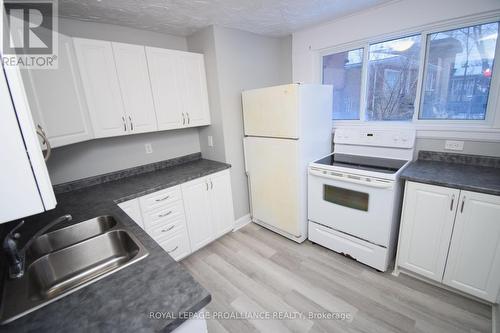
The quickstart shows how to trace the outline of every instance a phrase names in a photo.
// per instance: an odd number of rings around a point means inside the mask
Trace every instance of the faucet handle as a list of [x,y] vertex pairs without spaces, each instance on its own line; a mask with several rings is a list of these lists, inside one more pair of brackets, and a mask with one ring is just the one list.
[[20,227],[24,225],[25,221],[23,220],[17,224],[14,228],[12,228],[8,234],[11,238],[15,239],[19,239],[20,238],[20,234],[16,232]]

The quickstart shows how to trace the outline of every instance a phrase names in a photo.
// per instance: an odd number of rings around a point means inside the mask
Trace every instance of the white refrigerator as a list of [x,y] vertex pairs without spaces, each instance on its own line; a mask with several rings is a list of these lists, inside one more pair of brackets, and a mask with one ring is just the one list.
[[252,221],[299,243],[307,239],[307,164],[326,155],[331,152],[332,125],[332,87],[328,85],[298,84],[291,84],[244,91],[242,95],[244,127],[245,168],[248,180]]

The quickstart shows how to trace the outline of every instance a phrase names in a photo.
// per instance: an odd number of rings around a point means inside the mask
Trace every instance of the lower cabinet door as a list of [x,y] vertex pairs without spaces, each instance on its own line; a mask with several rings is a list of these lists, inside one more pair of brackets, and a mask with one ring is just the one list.
[[495,302],[500,288],[500,197],[496,196],[466,191],[461,191],[460,199],[443,282],[447,285],[490,302]]
[[207,176],[185,183],[181,186],[184,204],[186,218],[191,246],[193,252],[207,244],[214,239],[214,233],[211,218],[211,208],[209,192],[210,188]]
[[134,199],[118,204],[118,206],[136,223],[143,229],[144,229],[144,225],[143,221],[140,207],[139,203],[139,199]]
[[171,237],[160,240],[157,240],[158,244],[174,259],[178,261],[182,259],[191,253],[190,245],[189,240],[186,229],[182,229],[174,235],[171,236]]
[[400,239],[398,257],[398,266],[402,267],[430,279],[442,282],[454,221],[460,190],[418,183],[406,182],[404,202],[401,220]]
[[234,225],[234,216],[231,185],[229,169],[209,176],[210,188],[210,199],[212,211],[212,220],[214,229],[215,237],[219,237],[233,229]]

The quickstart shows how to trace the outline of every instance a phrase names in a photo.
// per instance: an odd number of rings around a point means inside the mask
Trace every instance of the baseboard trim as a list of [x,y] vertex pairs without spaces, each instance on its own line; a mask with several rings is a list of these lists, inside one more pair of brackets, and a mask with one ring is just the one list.
[[233,232],[237,231],[251,222],[252,222],[250,214],[247,214],[237,219],[234,224]]

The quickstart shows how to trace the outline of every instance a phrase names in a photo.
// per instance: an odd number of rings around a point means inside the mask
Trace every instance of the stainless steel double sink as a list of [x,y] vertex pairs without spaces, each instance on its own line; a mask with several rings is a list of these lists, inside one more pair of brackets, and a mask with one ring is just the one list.
[[81,288],[132,264],[146,257],[149,253],[140,241],[119,222],[113,216],[102,216],[82,222],[44,234],[35,240],[27,251],[26,258],[26,271],[23,277],[18,279],[4,278],[0,323],[5,324],[71,293]]

